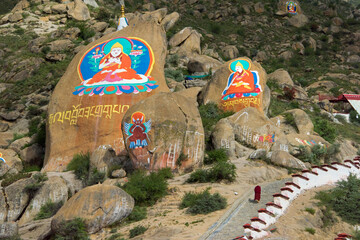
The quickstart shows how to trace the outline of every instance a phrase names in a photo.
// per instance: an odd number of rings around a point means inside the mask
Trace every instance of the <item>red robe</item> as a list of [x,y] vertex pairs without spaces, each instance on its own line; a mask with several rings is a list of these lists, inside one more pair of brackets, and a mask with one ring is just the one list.
[[[118,82],[116,81],[120,81],[123,79],[129,79],[127,80],[134,79],[141,79],[141,77],[137,74],[135,70],[131,69],[131,60],[129,56],[125,54],[122,53],[118,58],[121,60],[121,64],[113,63],[105,67],[98,72],[93,77],[87,84],[90,84],[97,83],[104,80]],[[100,64],[102,64],[108,61],[111,57],[110,53],[104,57],[100,62]],[[123,69],[127,71],[119,73],[113,74],[111,73],[118,69]],[[105,70],[107,71],[111,71],[112,72],[107,72],[101,73]]]
[[260,201],[261,197],[261,187],[260,186],[256,186],[254,190],[255,195],[254,200],[256,201]]

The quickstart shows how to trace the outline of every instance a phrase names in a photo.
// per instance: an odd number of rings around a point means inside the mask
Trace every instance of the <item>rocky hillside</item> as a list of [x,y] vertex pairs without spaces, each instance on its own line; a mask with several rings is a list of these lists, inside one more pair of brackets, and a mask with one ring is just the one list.
[[[154,96],[147,95],[137,101],[132,101],[127,113],[120,116],[112,134],[123,138],[128,132],[125,126],[131,122],[135,113],[146,118],[149,133],[143,147],[133,149],[122,140],[122,148],[95,145],[88,139],[77,140],[78,131],[86,133],[97,123],[97,118],[80,131],[61,125],[51,128],[48,123],[55,107],[70,106],[69,99],[62,99],[63,92],[54,93],[61,77],[65,95],[75,75],[64,75],[65,71],[77,72],[78,63],[69,64],[91,46],[116,35],[117,22],[122,9],[116,0],[8,0],[0,2],[0,161],[0,203],[7,207],[0,209],[0,223],[6,231],[0,231],[0,239],[18,233],[25,239],[47,239],[56,232],[60,234],[63,230],[62,222],[74,219],[73,207],[89,210],[76,212],[76,216],[86,219],[79,234],[93,233],[96,239],[106,239],[119,227],[122,235],[131,235],[130,227],[137,225],[135,218],[155,204],[148,219],[141,222],[148,224],[154,240],[159,237],[157,222],[151,220],[163,217],[161,222],[167,222],[166,213],[157,213],[163,204],[174,212],[169,219],[177,225],[176,214],[182,214],[181,227],[176,226],[172,231],[181,236],[183,223],[189,225],[185,211],[176,208],[185,192],[177,193],[178,188],[190,191],[197,187],[188,183],[180,186],[188,175],[181,175],[201,167],[197,181],[201,190],[205,189],[206,182],[218,182],[215,189],[221,192],[222,184],[235,181],[235,185],[227,184],[223,193],[234,202],[233,192],[246,181],[248,190],[257,182],[269,181],[297,170],[333,161],[342,161],[359,153],[360,135],[360,122],[355,111],[348,105],[341,103],[330,103],[327,99],[343,94],[360,94],[360,7],[358,1],[322,0],[318,1],[304,0],[298,4],[296,16],[287,12],[284,0],[253,1],[237,0],[188,0],[156,1],[132,0],[126,1],[126,17],[138,35],[141,28],[132,22],[156,25],[157,33],[148,34],[150,44],[156,53],[156,79],[160,86]],[[259,93],[254,96],[261,101],[257,108],[219,110],[221,94],[229,76],[229,67],[234,60],[249,63],[249,69],[261,79],[255,86]],[[148,199],[140,204],[136,202],[140,190],[124,184],[129,181],[142,181],[142,177],[126,178],[132,171],[130,162],[150,162],[150,157],[156,160],[153,171],[171,165],[174,173],[180,175],[173,182],[167,198],[174,200],[175,204]],[[42,170],[66,169],[74,172],[40,174],[50,144],[60,139],[59,149],[66,146],[65,141],[72,131],[71,139],[80,145],[69,150],[71,154],[85,152],[90,144],[96,150],[75,156],[76,164],[55,164],[64,153],[56,150],[54,166]],[[232,162],[203,167],[203,159],[211,159],[211,150],[225,148]],[[53,219],[38,217],[49,198],[52,203],[61,203],[54,212],[64,205]],[[244,168],[275,170],[281,172],[274,177],[269,173],[243,180]],[[209,179],[220,168],[226,168],[229,177]],[[210,224],[193,217],[200,231],[206,231]],[[331,113],[350,111],[350,122]],[[149,182],[167,179],[160,174],[149,174]],[[175,145],[173,151],[170,141],[183,143],[183,149]],[[54,140],[54,129],[64,137]],[[89,186],[106,180],[107,185]],[[157,93],[159,89],[164,92],[170,89],[172,93]],[[155,192],[149,195],[159,196],[163,194]],[[191,240],[191,230],[186,232]],[[124,30],[126,37],[132,34]],[[108,136],[103,132],[99,138]],[[216,221],[218,214],[210,220]],[[125,223],[118,223],[126,217]],[[29,229],[37,229],[36,234]]]

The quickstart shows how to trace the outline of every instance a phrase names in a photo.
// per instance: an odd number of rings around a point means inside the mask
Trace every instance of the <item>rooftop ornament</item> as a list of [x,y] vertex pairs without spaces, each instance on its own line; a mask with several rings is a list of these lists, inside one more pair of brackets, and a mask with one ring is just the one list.
[[121,6],[121,17],[119,19],[117,30],[118,31],[119,31],[128,26],[129,25],[127,20],[125,16],[125,5],[124,0],[119,0],[119,2]]

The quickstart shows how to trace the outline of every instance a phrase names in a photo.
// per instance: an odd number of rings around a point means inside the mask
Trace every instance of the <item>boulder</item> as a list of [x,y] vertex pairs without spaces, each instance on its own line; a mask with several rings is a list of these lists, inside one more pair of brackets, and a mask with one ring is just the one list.
[[5,193],[8,200],[8,206],[7,221],[17,221],[27,206],[29,201],[29,195],[25,190],[26,186],[35,183],[35,180],[32,178],[25,178],[27,179],[22,179],[16,182],[5,188]]
[[126,147],[135,168],[142,168],[150,170],[155,170],[168,167],[181,170],[198,166],[202,163],[204,152],[204,132],[200,115],[194,99],[186,98],[180,93],[159,93],[140,102],[132,106],[125,115],[121,124]]
[[200,35],[197,31],[193,30],[189,36],[180,46],[179,50],[178,51],[179,56],[187,56],[193,54],[200,54],[201,52],[201,46],[200,48],[201,42],[201,33]]
[[60,14],[67,13],[67,5],[65,4],[58,4],[51,6],[52,13],[56,13]]
[[263,159],[265,158],[267,153],[265,149],[258,149],[254,151],[249,155],[250,160],[251,159]]
[[176,23],[179,19],[180,18],[180,14],[176,12],[173,12],[173,13],[166,15],[164,19],[162,20],[161,24],[164,28],[166,32],[167,31],[170,30]]
[[14,239],[18,233],[18,224],[14,222],[5,222],[0,224],[0,239]]
[[303,26],[309,22],[308,16],[307,18],[304,14],[298,14],[294,16],[292,16],[292,17],[288,19],[289,24],[297,28],[303,27]]
[[205,55],[193,55],[190,59],[187,65],[188,70],[190,73],[199,72],[203,72],[207,73],[211,71],[213,72],[216,71],[221,64],[221,62],[215,59]]
[[76,218],[81,218],[84,220],[88,233],[92,234],[111,224],[122,220],[130,214],[134,206],[134,199],[124,191],[118,187],[114,186],[97,184],[83,189],[70,198],[65,204],[57,213],[53,218],[51,225],[52,230],[55,232],[59,229],[60,225],[64,222],[70,221]]
[[51,62],[55,62],[62,61],[66,58],[66,54],[52,53],[47,53],[45,58],[47,58],[45,59]]
[[284,59],[285,60],[290,60],[294,55],[295,54],[291,51],[288,50],[283,52],[279,55],[279,57]]
[[346,139],[342,139],[340,142],[338,139],[335,143],[335,144],[339,144],[339,152],[332,156],[334,159],[335,160],[340,162],[344,162],[344,160],[353,159],[358,155],[357,153],[358,149],[354,147],[353,143],[350,140]]
[[[285,141],[286,141],[288,145],[288,148],[289,152],[293,152],[292,151],[300,146],[303,146],[311,148],[312,147],[317,144],[323,146],[330,146],[330,143],[329,143],[321,137],[316,135],[300,134],[289,134],[284,137],[287,138],[282,140]],[[281,148],[274,148],[271,150],[278,150]]]
[[21,154],[20,153],[24,146],[29,144],[31,142],[31,138],[29,137],[23,137],[25,138],[18,139],[11,143],[9,147],[9,149],[10,149],[14,150],[17,154]]
[[23,17],[21,13],[20,12],[17,12],[10,14],[8,18],[8,21],[12,23],[18,22],[23,19]]
[[283,69],[278,69],[272,73],[268,75],[268,79],[271,80],[275,81],[278,84],[282,86],[283,84],[287,84],[288,85],[293,86],[294,84],[291,77],[287,71]]
[[[211,79],[200,94],[199,99],[202,104],[206,104],[210,102],[213,102],[219,105],[219,107],[226,111],[232,111],[236,112],[248,107],[254,107],[263,113],[263,92],[265,89],[267,76],[265,71],[258,62],[253,62],[249,59],[244,57],[245,58],[240,58],[227,62],[220,66]],[[242,76],[242,80],[237,80],[236,76]]]
[[193,31],[191,27],[186,27],[179,32],[174,35],[174,36],[170,38],[169,42],[169,46],[174,47],[178,46],[182,43],[191,35],[192,31]]
[[98,171],[107,173],[109,168],[110,167],[114,165],[118,165],[120,164],[116,164],[116,160],[117,160],[115,151],[110,147],[112,146],[101,146],[93,152],[90,158],[90,168],[96,168]]
[[43,147],[36,143],[28,147],[27,147],[20,151],[20,156],[23,161],[31,165],[41,165],[43,158],[44,154],[44,150]]
[[167,13],[167,8],[162,8],[151,12],[147,12],[142,15],[143,20],[148,21],[149,21],[156,20],[154,21],[158,24],[162,24],[161,23],[165,17]]
[[342,19],[338,17],[334,17],[332,20],[332,23],[337,26],[341,26],[343,24],[343,20]]
[[115,178],[122,178],[126,177],[126,171],[123,169],[116,169],[118,170],[114,170],[111,174],[112,177]]
[[265,114],[267,114],[270,106],[271,100],[271,91],[270,89],[266,84],[265,89],[263,96],[263,110]]
[[[22,171],[23,167],[21,159],[19,158],[17,153],[14,150],[10,149],[0,149],[0,172],[0,176],[2,176],[9,172],[10,173],[17,173],[21,171]],[[4,161],[1,160],[2,158]]]
[[7,148],[7,147],[12,140],[13,138],[13,133],[9,131],[5,132],[0,132],[0,148]]
[[8,112],[0,112],[0,117],[5,120],[10,121],[14,121],[18,119],[21,115],[21,113],[17,111],[12,111]]
[[233,59],[239,57],[239,52],[236,46],[227,46],[222,49],[223,56],[224,54],[225,59]]
[[24,224],[19,227],[19,234],[22,240],[35,240],[33,239],[40,240],[44,240],[49,238],[51,234],[51,222],[52,218],[48,218],[46,219],[38,220],[29,222],[29,223]]
[[270,161],[275,165],[287,168],[304,169],[306,169],[306,165],[301,161],[285,151],[273,151],[271,154],[271,156]]
[[0,132],[6,132],[9,128],[9,124],[8,124],[4,122],[0,122]]
[[17,120],[15,124],[10,127],[10,130],[13,132],[17,132],[15,133],[19,134],[23,135],[28,134],[29,130],[29,120],[24,118]]
[[269,152],[273,145],[277,143],[277,139],[284,138],[284,133],[258,109],[252,107],[248,107],[240,111],[229,117],[220,120],[216,125],[212,135],[212,143],[216,149],[225,148],[230,155],[231,156],[236,156],[236,142],[237,142],[244,146],[259,149],[264,149]]
[[108,27],[108,23],[104,22],[98,22],[93,25],[92,26],[93,29],[97,32],[102,32]]
[[[7,215],[7,209],[6,207],[2,207],[1,209],[0,207],[0,224],[4,223],[6,221]],[[7,202],[7,198],[6,200],[4,193],[3,194],[3,189],[0,185],[0,205],[2,206],[6,206]]]
[[90,19],[90,13],[88,8],[85,3],[81,0],[75,0],[74,3],[72,3],[68,4],[69,9],[67,12],[68,16],[76,20],[81,21],[85,21]]
[[297,42],[293,44],[292,47],[293,49],[297,51],[301,54],[303,55],[305,50],[305,47],[304,46],[301,42]]
[[265,11],[264,6],[264,4],[260,2],[259,2],[254,5],[254,9],[256,13],[263,13]]
[[259,51],[255,57],[254,58],[255,61],[262,62],[268,59],[268,57],[265,51]]
[[[89,46],[82,48],[69,65],[65,73],[57,85],[52,95],[48,107],[46,155],[44,167],[45,171],[59,171],[64,170],[75,154],[81,152],[91,152],[102,146],[110,146],[117,154],[126,155],[125,147],[120,125],[122,118],[130,106],[156,93],[169,91],[165,81],[164,70],[166,51],[166,35],[163,28],[154,19],[144,20],[142,15],[134,15],[129,21],[129,26],[121,30],[108,34],[93,42]],[[119,57],[111,57],[111,48],[115,48],[114,54],[118,54],[122,47],[125,53],[117,56],[126,59],[122,65],[112,65],[111,73],[99,69],[100,62],[110,58],[114,61],[119,61]],[[104,53],[100,50],[104,47]],[[123,68],[127,69],[124,73]]]
[[96,1],[97,0],[84,0],[84,3],[91,6],[95,8],[98,8],[99,7]]
[[57,40],[50,43],[49,46],[51,50],[52,51],[56,51],[56,52],[69,50],[73,48],[74,46],[74,45],[71,40],[67,39],[63,39],[61,40]]
[[11,12],[15,13],[16,12],[21,11],[29,7],[30,7],[30,3],[26,0],[22,0],[18,2],[12,10]]
[[33,199],[30,202],[24,213],[19,221],[20,225],[31,222],[36,216],[40,211],[41,207],[50,201],[55,203],[62,202],[66,202],[68,198],[68,189],[65,180],[60,177],[50,177],[44,184],[37,192]]
[[351,56],[347,58],[346,62],[351,63],[360,63],[360,56],[358,55],[351,55]]
[[148,3],[143,5],[143,9],[149,11],[154,11],[155,9],[155,7],[153,3]]
[[83,188],[83,182],[77,178],[73,171],[68,171],[64,172],[47,172],[47,174],[48,178],[57,177],[59,177],[65,180],[67,187],[69,191],[69,196],[71,193],[71,196],[78,192],[79,191]]
[[284,113],[289,113],[293,115],[295,122],[295,123],[300,134],[306,134],[308,135],[313,133],[314,127],[314,126],[309,116],[303,110],[299,109],[295,109],[287,111]]
[[[66,29],[61,35],[63,38],[71,40],[76,40],[81,32],[81,30],[80,29],[76,27],[71,27],[73,28]],[[64,48],[67,49],[66,44],[71,43],[68,41],[66,42],[61,43],[64,44]],[[94,24],[93,28],[95,28],[96,24]]]

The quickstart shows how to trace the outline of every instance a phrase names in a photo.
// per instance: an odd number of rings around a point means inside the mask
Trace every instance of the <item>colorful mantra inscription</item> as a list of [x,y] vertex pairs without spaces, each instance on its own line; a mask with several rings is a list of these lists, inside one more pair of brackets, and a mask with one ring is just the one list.
[[111,119],[113,114],[120,114],[125,112],[129,109],[130,105],[97,105],[89,107],[85,107],[81,108],[81,104],[76,106],[73,105],[73,109],[68,111],[58,112],[54,114],[50,114],[49,119],[49,125],[54,124],[57,120],[57,122],[61,122],[62,124],[67,121],[68,121],[70,125],[76,125],[78,120],[78,118],[87,118],[87,119],[91,117],[104,117],[108,119]]

